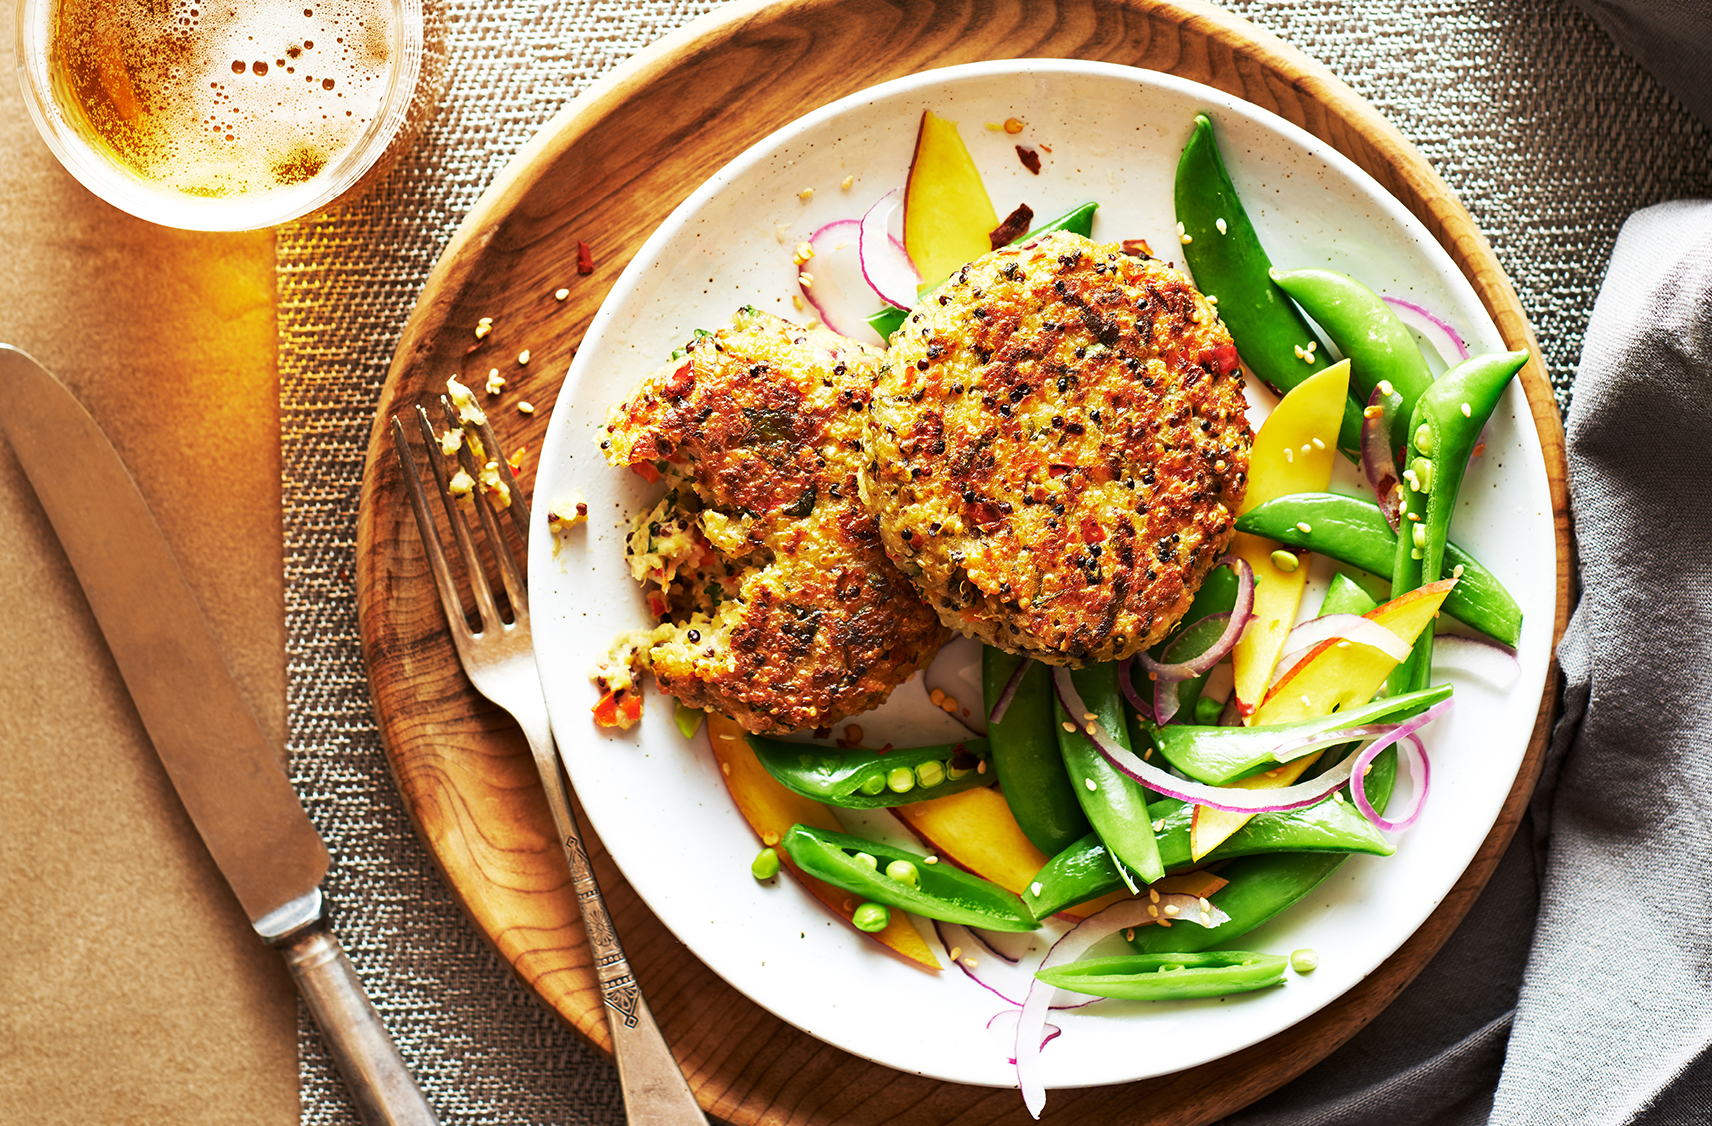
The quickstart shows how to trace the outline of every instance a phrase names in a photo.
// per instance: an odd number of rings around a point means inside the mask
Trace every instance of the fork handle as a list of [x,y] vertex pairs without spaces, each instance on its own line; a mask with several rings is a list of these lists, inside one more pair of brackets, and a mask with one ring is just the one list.
[[439,1120],[410,1073],[366,993],[345,951],[321,918],[270,943],[284,959],[322,1034],[362,1121],[369,1126],[437,1126]]
[[[556,786],[544,778],[550,806],[557,824],[595,962],[613,1044],[627,1118],[631,1123],[667,1126],[706,1126],[706,1119],[661,1032],[632,973],[598,885],[563,784]],[[555,749],[552,781],[559,781]]]

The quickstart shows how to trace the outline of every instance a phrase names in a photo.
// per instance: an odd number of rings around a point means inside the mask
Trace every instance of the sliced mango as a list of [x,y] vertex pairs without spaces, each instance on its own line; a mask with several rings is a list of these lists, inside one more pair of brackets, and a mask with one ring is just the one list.
[[[1328,715],[1339,709],[1368,702],[1374,697],[1397,662],[1385,653],[1368,645],[1333,638],[1319,644],[1281,678],[1252,716],[1254,725],[1284,724]],[[1380,606],[1363,616],[1391,630],[1408,645],[1431,623],[1456,580],[1446,580],[1413,590]],[[1191,825],[1191,854],[1197,861],[1243,825],[1252,815],[1196,806]],[[1295,783],[1319,755],[1311,754],[1233,784],[1233,788],[1258,790],[1282,788]]]
[[[1003,795],[993,788],[983,788],[891,808],[893,813],[942,858],[1021,896],[1050,859],[1030,842],[1016,822]],[[1081,918],[1129,895],[1125,891],[1104,896],[1061,913]]]
[[[747,741],[744,730],[730,718],[710,712],[706,715],[709,738],[728,790],[742,815],[764,845],[776,848],[793,823],[842,832],[842,828],[826,806],[797,794],[780,784],[760,765]],[[885,929],[875,933],[862,932],[911,963],[936,972],[942,966],[908,918],[896,911]],[[778,849],[779,859],[801,885],[833,913],[850,922],[856,905],[851,893],[800,871],[783,849]]]
[[[1344,361],[1316,373],[1289,391],[1261,426],[1251,451],[1248,488],[1239,514],[1267,501],[1298,492],[1324,492],[1329,485],[1344,402],[1347,398],[1350,364]],[[1239,711],[1252,723],[1254,711],[1264,696],[1288,634],[1294,624],[1307,577],[1306,557],[1300,557],[1294,567],[1280,567],[1274,559],[1279,543],[1239,532],[1230,550],[1248,562],[1255,575],[1254,618],[1232,653],[1235,697]]]
[[999,223],[978,169],[958,133],[956,124],[924,110],[906,184],[903,221],[905,249],[922,279],[942,279],[991,249],[989,235]]

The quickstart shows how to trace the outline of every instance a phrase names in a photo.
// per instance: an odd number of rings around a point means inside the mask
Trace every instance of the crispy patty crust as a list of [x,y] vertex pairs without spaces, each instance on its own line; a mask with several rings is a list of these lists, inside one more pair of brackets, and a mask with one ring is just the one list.
[[1121,658],[1158,642],[1179,618],[1231,539],[1233,516],[1243,497],[1252,438],[1235,347],[1211,305],[1180,272],[1160,262],[1064,232],[984,255],[926,297],[894,336],[870,406],[864,438],[863,498],[878,518],[884,545],[947,625],[1001,648],[1073,666]]
[[649,378],[608,416],[601,443],[609,462],[666,476],[667,496],[640,520],[629,544],[633,571],[653,585],[649,606],[665,621],[646,654],[661,688],[690,706],[719,709],[758,734],[824,726],[875,706],[933,656],[948,634],[881,546],[876,522],[860,501],[861,432],[881,353],[823,330],[808,330],[746,307],[729,327],[690,342],[683,357]]

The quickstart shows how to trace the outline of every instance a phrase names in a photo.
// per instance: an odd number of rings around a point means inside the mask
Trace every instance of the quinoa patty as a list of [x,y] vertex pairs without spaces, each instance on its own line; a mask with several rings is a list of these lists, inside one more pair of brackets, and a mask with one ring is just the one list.
[[748,307],[734,317],[731,327],[691,341],[684,357],[651,377],[609,413],[601,444],[609,462],[664,474],[669,490],[659,506],[642,516],[630,545],[633,571],[653,584],[649,607],[665,621],[645,655],[662,689],[690,706],[716,708],[759,734],[827,725],[875,706],[932,657],[949,635],[884,552],[874,518],[861,504],[857,482],[865,411],[882,353],[823,330],[808,330]]
[[892,338],[888,364],[877,381],[864,438],[863,498],[876,514],[887,551],[949,626],[1002,648],[1061,664],[1081,665],[1126,657],[1164,638],[1231,540],[1233,515],[1243,497],[1252,438],[1236,350],[1211,305],[1180,272],[1160,262],[1064,232],[984,255],[925,298]]

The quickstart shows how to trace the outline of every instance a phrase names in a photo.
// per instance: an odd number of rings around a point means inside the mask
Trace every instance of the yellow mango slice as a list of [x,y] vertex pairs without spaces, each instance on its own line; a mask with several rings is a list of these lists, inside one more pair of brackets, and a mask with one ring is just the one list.
[[[1248,487],[1240,513],[1278,497],[1301,492],[1324,492],[1329,485],[1348,386],[1350,364],[1346,360],[1312,375],[1287,393],[1257,432],[1251,454]],[[1301,555],[1294,570],[1280,569],[1271,558],[1279,543],[1240,532],[1234,538],[1231,550],[1250,564],[1255,578],[1254,617],[1232,653],[1235,698],[1248,723],[1265,693],[1297,613],[1307,577],[1306,557]]]
[[[1282,724],[1326,716],[1337,710],[1371,701],[1397,662],[1383,651],[1359,643],[1333,638],[1319,644],[1280,679],[1251,718],[1256,726]],[[1431,623],[1456,580],[1445,580],[1406,593],[1370,611],[1365,617],[1388,628],[1409,645]],[[1196,806],[1191,826],[1191,854],[1198,861],[1253,816]],[[1312,753],[1261,774],[1233,783],[1232,787],[1253,790],[1274,789],[1292,785],[1319,756]]]
[[[732,719],[709,711],[707,718],[708,736],[728,790],[742,815],[765,846],[777,848],[780,861],[800,884],[833,913],[850,922],[857,903],[850,892],[802,872],[778,844],[794,823],[842,832],[842,828],[826,806],[793,792],[775,780],[760,764],[746,740],[744,730]],[[862,932],[911,963],[936,972],[942,966],[903,911],[896,911],[885,929],[875,933]]]
[[924,110],[906,184],[903,221],[905,249],[921,278],[931,285],[991,250],[989,235],[998,225],[998,219],[975,163],[958,133],[956,124]]
[[[937,855],[1020,896],[1050,859],[1031,843],[1018,826],[1003,795],[991,788],[980,788],[926,801],[893,807],[892,812],[931,848]],[[1084,917],[1128,896],[1126,891],[1104,896],[1059,913],[1076,918]]]

